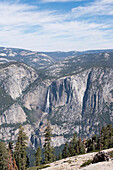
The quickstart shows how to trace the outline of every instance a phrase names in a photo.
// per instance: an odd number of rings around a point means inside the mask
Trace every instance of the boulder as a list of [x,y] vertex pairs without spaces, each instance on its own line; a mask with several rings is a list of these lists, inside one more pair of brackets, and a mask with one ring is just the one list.
[[109,161],[110,157],[108,153],[101,151],[97,153],[94,157],[92,163],[96,163],[104,161]]

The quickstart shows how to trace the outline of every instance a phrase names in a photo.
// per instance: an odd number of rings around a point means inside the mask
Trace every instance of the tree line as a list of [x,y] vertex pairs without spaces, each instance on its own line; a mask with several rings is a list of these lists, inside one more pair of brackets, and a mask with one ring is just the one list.
[[[52,147],[51,138],[52,134],[51,132],[52,130],[50,126],[50,125],[49,121],[45,130],[44,136],[45,134],[45,143],[43,147],[44,151],[42,153],[42,150],[39,145],[38,147],[35,154],[35,165],[38,166],[41,164],[45,164],[53,162],[53,161],[68,157],[86,153],[99,150],[111,148],[113,147],[113,129],[111,125],[110,124],[105,127],[102,128],[99,135],[97,137],[96,135],[92,136],[92,138],[85,140],[86,139],[80,140],[82,139],[75,134],[74,133],[73,137],[70,142],[66,142],[62,151],[63,152],[60,152],[58,156],[56,156],[55,151],[56,150]],[[5,143],[4,142],[0,142],[0,169],[5,170],[24,170],[28,168],[29,166],[29,158],[28,158],[26,150],[27,150],[27,136],[25,132],[24,133],[24,128],[21,126],[20,125],[17,141],[14,148],[12,142],[9,143],[8,148],[7,148]]]
[[24,128],[21,126],[20,125],[19,132],[16,144],[15,143],[15,147],[13,147],[13,143],[9,141],[8,148],[4,142],[0,142],[0,169],[5,170],[25,170],[29,165],[29,161],[27,155],[26,148],[27,150],[27,137],[25,131],[24,133]]
[[77,155],[91,152],[98,151],[105,149],[113,148],[113,130],[112,125],[108,124],[107,126],[102,128],[99,134],[100,135],[93,135],[92,138],[86,140],[86,139],[81,140],[81,138],[79,137],[77,138],[76,134],[74,134],[72,140],[68,143],[66,142],[64,146],[64,148],[62,154],[62,158],[67,158],[65,157],[73,156]]
[[[14,148],[12,141],[11,143],[10,141],[7,148],[6,144],[4,142],[0,142],[0,170],[24,170],[28,168],[29,166],[29,158],[28,158],[26,150],[27,150],[27,141],[28,139],[26,133],[24,132],[24,128],[21,126],[20,126],[17,140]],[[45,131],[45,140],[43,156],[44,156],[43,161],[42,160],[42,151],[39,145],[35,154],[35,165],[37,166],[43,163],[46,164],[50,162],[52,162],[56,160],[55,154],[54,153],[54,149],[51,145],[51,128],[49,123],[48,121]]]

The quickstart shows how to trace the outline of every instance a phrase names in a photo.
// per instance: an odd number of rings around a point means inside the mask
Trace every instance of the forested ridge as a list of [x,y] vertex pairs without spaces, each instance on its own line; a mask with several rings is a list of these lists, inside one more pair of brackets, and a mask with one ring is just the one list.
[[[47,126],[44,133],[45,137],[45,143],[43,147],[43,150],[39,145],[35,153],[35,159],[34,166],[43,167],[45,167],[45,164],[53,162],[60,159],[81,154],[89,153],[90,152],[99,151],[104,149],[113,148],[113,127],[109,124],[105,127],[102,128],[99,135],[93,135],[92,138],[88,139],[83,139],[82,141],[81,137],[76,136],[76,134],[73,135],[73,137],[70,142],[66,142],[62,151],[57,156],[55,153],[55,148],[52,147],[51,139],[52,133],[51,134],[52,129],[51,129],[49,121],[48,120]],[[20,126],[17,140],[15,144],[11,143],[13,142],[11,140],[7,146],[5,142],[0,142],[0,169],[5,170],[23,170],[27,169],[30,165],[29,159],[30,159],[27,154],[27,135],[24,131],[24,127]]]

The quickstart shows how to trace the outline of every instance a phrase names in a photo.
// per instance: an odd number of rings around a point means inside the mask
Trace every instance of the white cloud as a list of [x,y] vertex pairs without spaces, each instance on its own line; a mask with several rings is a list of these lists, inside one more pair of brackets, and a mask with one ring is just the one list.
[[101,1],[97,1],[89,3],[89,5],[84,6],[80,6],[72,9],[72,11],[75,15],[75,17],[84,16],[82,15],[87,15],[91,16],[93,15],[97,16],[102,15],[113,15],[113,0],[99,0]]
[[113,0],[99,0],[101,1],[96,1],[97,3],[104,4],[113,4]]
[[55,16],[51,14],[55,11],[40,11],[39,9],[35,10],[37,9],[33,6],[24,5],[20,5],[14,4],[16,5],[4,4],[0,3],[0,16],[3,16],[1,17],[0,18],[0,25],[14,25],[12,24],[19,25],[25,25],[29,24],[34,25],[42,23],[49,22],[51,21],[52,22],[57,20],[56,16]]
[[[34,6],[19,4],[14,4],[0,3],[0,45],[3,46],[23,48],[34,50],[46,51],[63,50],[67,51],[70,50],[80,50],[106,48],[112,48],[113,46],[113,33],[112,35],[113,30],[108,28],[113,27],[112,22],[108,24],[101,22],[99,24],[95,22],[89,22],[85,20],[81,21],[77,20],[70,20],[71,16],[75,15],[77,8],[74,9],[75,11],[71,13],[63,14],[58,14],[58,12],[54,11],[50,11],[46,10],[42,11],[39,7],[37,8]],[[104,2],[105,1],[101,1],[101,3]],[[88,8],[89,11],[89,7],[84,7]]]

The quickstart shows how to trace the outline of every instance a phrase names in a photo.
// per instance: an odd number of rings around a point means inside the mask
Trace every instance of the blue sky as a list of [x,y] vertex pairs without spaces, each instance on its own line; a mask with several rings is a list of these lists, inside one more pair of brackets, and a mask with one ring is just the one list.
[[102,49],[113,49],[113,0],[0,0],[0,46],[21,48],[33,50],[38,51],[66,51],[75,50],[75,51],[79,50]]

